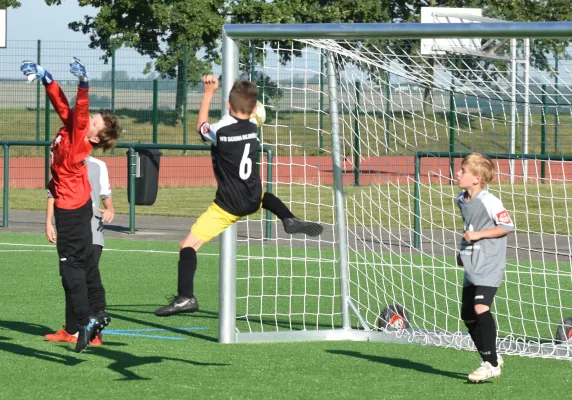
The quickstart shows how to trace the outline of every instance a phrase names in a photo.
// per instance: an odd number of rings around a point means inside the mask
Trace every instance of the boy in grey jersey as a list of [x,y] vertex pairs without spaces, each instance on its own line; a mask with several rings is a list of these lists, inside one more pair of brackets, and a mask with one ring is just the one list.
[[[101,282],[99,263],[104,244],[103,231],[103,223],[112,221],[114,217],[114,211],[107,167],[104,162],[93,157],[86,157],[89,181],[91,186],[91,195],[93,214],[91,221],[91,226],[93,241],[91,256],[86,269],[86,279],[88,287],[88,297],[90,308],[90,312],[94,315],[105,310],[106,305],[104,288]],[[62,330],[44,336],[48,341],[77,343],[78,323],[72,310],[69,291],[64,280],[62,279],[65,295],[65,325]],[[46,237],[51,243],[56,243],[56,232],[52,223],[52,219],[54,211],[54,199],[48,190],[48,195],[46,215]],[[103,345],[100,333],[90,344],[95,346]],[[103,201],[104,208],[100,209],[100,201]]]
[[457,196],[457,201],[464,223],[463,234],[457,259],[460,266],[464,266],[464,277],[461,316],[483,360],[479,368],[467,376],[471,382],[480,382],[500,376],[504,362],[496,351],[496,329],[495,322],[490,310],[494,298],[505,272],[507,239],[506,235],[514,230],[514,225],[508,213],[499,199],[483,188],[493,179],[495,172],[494,164],[490,158],[478,153],[474,153],[464,158],[460,169],[456,174],[458,186],[464,191]]

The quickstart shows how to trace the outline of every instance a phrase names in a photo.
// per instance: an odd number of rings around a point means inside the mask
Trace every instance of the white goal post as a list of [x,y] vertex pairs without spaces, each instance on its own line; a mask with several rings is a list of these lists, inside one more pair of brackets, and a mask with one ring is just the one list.
[[[274,176],[262,176],[297,216],[321,222],[325,227],[323,238],[289,237],[275,220],[272,239],[261,236],[264,215],[246,219],[228,228],[221,236],[219,341],[223,343],[314,340],[360,340],[420,343],[467,349],[473,348],[459,316],[462,272],[454,263],[461,223],[454,199],[458,190],[450,180],[461,155],[474,151],[486,153],[496,160],[497,176],[489,189],[503,201],[516,222],[517,231],[510,243],[506,278],[495,302],[500,352],[572,359],[572,346],[560,343],[553,333],[572,312],[572,286],[570,264],[564,261],[572,252],[570,237],[572,211],[566,185],[572,182],[572,157],[552,154],[563,148],[546,149],[546,138],[535,147],[528,147],[528,131],[572,124],[572,75],[560,76],[559,86],[552,84],[554,70],[526,72],[533,83],[531,89],[514,76],[515,39],[572,39],[572,22],[495,22],[481,18],[483,23],[377,24],[248,24],[223,26],[222,57],[223,112],[233,82],[246,73],[241,61],[241,47],[247,47],[261,56],[256,67],[265,78],[262,97],[271,80],[274,97],[263,98],[268,118],[260,133],[261,144],[274,149]],[[498,42],[499,49],[509,40],[508,59],[495,60],[448,49],[424,55],[414,43],[428,38],[473,39]],[[407,312],[405,329],[396,329],[380,322],[382,313],[397,304]],[[413,53],[397,53],[390,44],[399,41]],[[525,130],[526,145],[515,148],[516,134]],[[524,109],[515,99],[528,98],[535,106]]]

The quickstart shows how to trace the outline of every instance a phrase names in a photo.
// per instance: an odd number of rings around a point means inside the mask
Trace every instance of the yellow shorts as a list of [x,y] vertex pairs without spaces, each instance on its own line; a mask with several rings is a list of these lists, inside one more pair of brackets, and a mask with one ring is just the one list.
[[238,221],[241,217],[230,214],[213,202],[208,208],[197,220],[191,227],[191,233],[205,242],[209,241],[223,232],[228,227]]

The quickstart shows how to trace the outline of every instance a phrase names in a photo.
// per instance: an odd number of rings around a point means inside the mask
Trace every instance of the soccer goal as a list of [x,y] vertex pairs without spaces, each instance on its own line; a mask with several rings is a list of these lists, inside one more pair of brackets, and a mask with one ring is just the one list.
[[571,258],[572,198],[568,194],[572,180],[572,64],[555,64],[555,49],[565,49],[572,37],[572,23],[514,23],[488,20],[477,14],[450,16],[456,20],[417,24],[351,24],[225,25],[223,39],[223,97],[227,98],[232,82],[240,76],[256,80],[268,115],[260,133],[261,144],[273,150],[273,176],[264,175],[266,158],[259,160],[264,183],[300,217],[322,223],[326,231],[318,238],[284,234],[280,221],[274,220],[269,235],[265,234],[266,213],[239,222],[222,234],[220,265],[220,309],[219,340],[224,343],[339,339],[401,341],[469,349],[473,346],[459,317],[463,270],[456,266],[455,258],[461,236],[462,220],[454,200],[459,191],[451,178],[463,155],[477,150],[493,157],[498,174],[488,189],[501,199],[515,220],[516,232],[509,239],[507,272],[492,309],[497,319],[500,352],[572,359],[572,349],[564,338],[572,329],[563,321],[572,316],[572,279]]

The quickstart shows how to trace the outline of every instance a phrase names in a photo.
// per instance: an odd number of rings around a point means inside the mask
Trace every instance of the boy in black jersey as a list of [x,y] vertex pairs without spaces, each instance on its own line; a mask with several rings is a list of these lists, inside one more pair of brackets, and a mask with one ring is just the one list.
[[196,128],[203,140],[212,142],[211,151],[214,172],[217,182],[217,190],[215,199],[209,207],[196,221],[187,237],[179,244],[180,258],[178,264],[178,293],[169,304],[156,310],[155,316],[168,316],[183,312],[193,312],[198,310],[199,306],[194,294],[194,276],[197,266],[197,258],[196,253],[202,245],[220,234],[228,227],[243,217],[258,211],[261,207],[274,213],[283,223],[285,231],[290,234],[301,233],[312,236],[320,235],[324,228],[319,224],[297,219],[282,201],[271,193],[262,193],[262,185],[256,163],[256,156],[259,145],[257,127],[251,116],[256,110],[258,88],[253,82],[242,80],[237,80],[230,91],[228,105],[229,113],[218,122],[211,125],[207,122],[210,104],[219,85],[218,78],[213,75],[203,76],[204,94],[198,117]]

